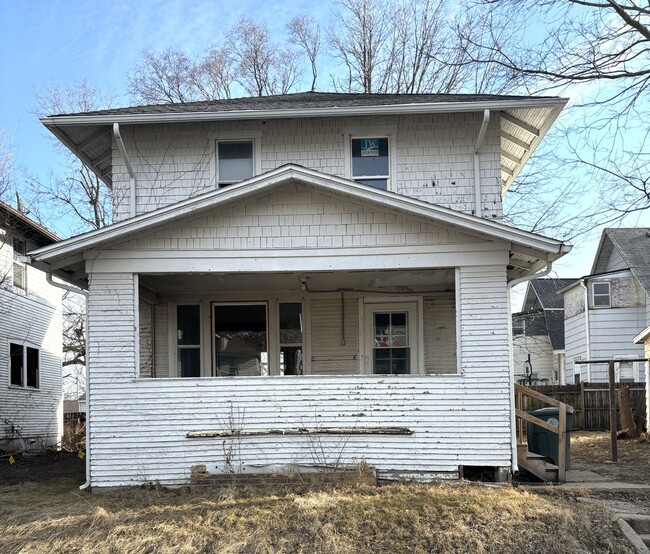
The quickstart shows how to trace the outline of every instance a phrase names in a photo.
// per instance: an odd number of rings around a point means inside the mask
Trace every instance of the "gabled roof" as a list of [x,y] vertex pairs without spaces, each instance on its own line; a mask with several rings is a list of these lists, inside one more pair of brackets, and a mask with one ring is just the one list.
[[58,276],[83,286],[83,282],[71,278],[71,274],[83,273],[82,252],[116,243],[153,228],[191,215],[196,216],[210,209],[235,203],[287,183],[302,183],[326,193],[335,193],[345,195],[353,201],[369,203],[388,209],[400,211],[407,215],[421,217],[438,224],[452,225],[465,232],[491,240],[501,240],[511,244],[511,277],[532,272],[567,253],[571,247],[559,241],[524,231],[493,221],[445,208],[399,194],[381,190],[349,180],[322,173],[293,164],[289,164],[234,185],[209,192],[72,238],[52,246],[39,249],[29,253],[33,260],[46,265],[56,263]]
[[577,280],[573,278],[543,278],[529,281],[528,288],[524,302],[524,310],[537,307],[533,304],[537,304],[542,308],[546,310],[551,309],[563,309],[564,305],[563,300],[563,296],[557,293]]
[[27,239],[35,243],[39,246],[43,246],[51,244],[60,240],[57,236],[41,225],[30,219],[26,215],[3,202],[0,202],[0,228],[12,229],[17,231]]
[[568,101],[564,98],[473,94],[367,94],[308,92],[302,93],[184,103],[139,106],[80,113],[53,115],[41,119],[43,124],[110,187],[112,186],[112,128],[115,123],[129,125],[207,121],[262,120],[281,118],[338,117],[348,116],[439,113],[481,113],[486,109],[500,113],[501,145],[501,174],[503,191],[507,190]]
[[545,313],[546,323],[550,340],[553,350],[565,350],[564,314],[564,310],[546,310]]
[[635,228],[618,228],[604,229],[592,269],[592,274],[604,273],[613,248],[619,252],[624,261],[647,293],[650,294],[650,229],[643,227]]

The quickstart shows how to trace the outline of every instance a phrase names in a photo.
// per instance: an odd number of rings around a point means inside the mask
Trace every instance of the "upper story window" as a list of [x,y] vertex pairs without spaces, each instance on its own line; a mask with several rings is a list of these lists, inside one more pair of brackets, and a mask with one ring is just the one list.
[[611,307],[611,286],[609,282],[593,282],[592,285],[592,295],[593,307]]
[[26,241],[14,238],[13,243],[14,260],[13,263],[13,286],[22,290],[26,290],[26,279],[27,275],[25,263],[26,247]]
[[345,177],[363,184],[383,190],[395,190],[396,146],[396,126],[380,127],[361,127],[347,128],[342,131],[345,139]]
[[219,188],[234,184],[250,178],[261,173],[261,131],[234,131],[228,132],[224,131],[212,136],[215,140],[215,154],[211,168],[214,181]]
[[40,349],[16,343],[10,343],[10,385],[21,387],[39,388]]
[[389,143],[389,137],[369,137],[367,138],[351,138],[351,145],[352,173],[352,179],[358,182],[384,190],[389,190],[390,174]]
[[218,157],[217,166],[219,187],[230,185],[244,180],[254,176],[254,144],[252,140],[250,141],[219,141],[217,144],[217,153]]

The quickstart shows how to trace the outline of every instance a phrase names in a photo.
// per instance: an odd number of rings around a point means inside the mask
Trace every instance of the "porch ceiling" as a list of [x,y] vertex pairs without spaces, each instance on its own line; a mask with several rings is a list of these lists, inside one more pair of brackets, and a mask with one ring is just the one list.
[[216,273],[206,274],[141,274],[139,279],[141,285],[157,293],[248,292],[275,291],[300,291],[303,281],[308,292],[350,290],[403,293],[416,292],[429,292],[453,290],[455,283],[455,273],[453,268],[443,269],[396,271],[321,272],[315,273],[280,273],[220,274]]

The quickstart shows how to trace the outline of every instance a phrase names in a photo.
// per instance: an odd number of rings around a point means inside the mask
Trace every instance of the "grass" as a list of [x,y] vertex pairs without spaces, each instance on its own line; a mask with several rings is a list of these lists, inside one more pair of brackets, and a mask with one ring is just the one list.
[[67,478],[0,486],[0,552],[43,553],[210,553],[402,553],[538,553],[632,553],[605,510],[578,501],[570,495],[551,497],[508,488],[491,488],[479,485],[405,485],[353,488],[296,495],[256,495],[250,491],[224,495],[206,490],[133,489],[92,494],[77,491],[78,480]]

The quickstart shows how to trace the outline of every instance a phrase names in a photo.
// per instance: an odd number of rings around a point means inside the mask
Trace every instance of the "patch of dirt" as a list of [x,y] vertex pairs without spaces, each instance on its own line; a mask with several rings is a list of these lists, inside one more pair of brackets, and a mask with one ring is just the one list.
[[571,448],[572,468],[577,469],[584,469],[594,471],[615,481],[634,483],[650,484],[650,444],[638,442],[634,439],[622,439],[617,441],[618,463],[611,463],[611,444],[609,432],[571,432]]
[[15,485],[27,482],[44,482],[67,478],[77,480],[81,486],[85,481],[85,460],[79,458],[77,453],[50,450],[32,454],[22,454],[14,456],[15,464],[10,464],[8,458],[0,458],[0,485]]

